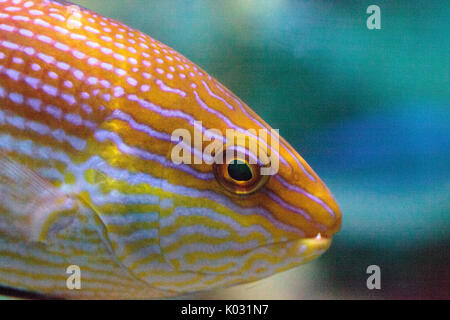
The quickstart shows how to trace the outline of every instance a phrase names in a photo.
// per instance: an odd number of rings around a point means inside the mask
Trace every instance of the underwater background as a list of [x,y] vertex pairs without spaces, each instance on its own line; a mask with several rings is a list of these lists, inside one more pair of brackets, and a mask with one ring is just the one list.
[[[324,181],[335,196],[343,212],[343,224],[330,249],[319,259],[292,270],[249,285],[191,295],[186,298],[213,299],[275,299],[450,298],[450,61],[450,3],[445,1],[374,1],[215,0],[78,0],[73,2],[134,27],[169,45],[203,68],[234,92],[293,145]],[[381,10],[381,30],[369,30],[366,25],[368,5],[377,4]],[[378,265],[381,269],[381,290],[369,290],[366,286],[368,265]]]

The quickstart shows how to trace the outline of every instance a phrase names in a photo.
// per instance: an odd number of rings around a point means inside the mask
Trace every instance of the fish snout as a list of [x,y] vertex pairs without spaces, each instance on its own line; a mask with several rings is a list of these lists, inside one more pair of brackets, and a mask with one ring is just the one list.
[[[299,206],[303,206],[307,208],[312,224],[316,226],[318,230],[314,237],[315,238],[330,238],[340,230],[342,222],[342,213],[334,197],[326,186],[322,181],[318,181],[319,186],[317,188],[314,192],[302,192],[298,195],[299,199]],[[307,200],[304,199],[306,196]]]
[[275,176],[274,182],[271,185],[273,191],[268,192],[269,197],[276,203],[279,212],[278,215],[284,222],[301,230],[304,234],[304,238],[331,238],[334,234],[340,230],[342,219],[342,213],[336,201],[331,193],[324,183],[317,177],[316,181],[312,182],[298,181],[288,181],[280,176]]

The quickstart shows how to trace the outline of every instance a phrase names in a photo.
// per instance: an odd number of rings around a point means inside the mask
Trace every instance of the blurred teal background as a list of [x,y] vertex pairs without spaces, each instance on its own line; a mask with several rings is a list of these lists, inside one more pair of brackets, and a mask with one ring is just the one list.
[[[350,298],[450,298],[450,101],[449,78],[450,36],[449,1],[323,1],[251,0],[216,1],[198,0],[84,0],[76,3],[123,22],[144,32],[172,47],[205,69],[245,101],[296,148],[327,184],[337,198],[343,213],[343,226],[329,251],[315,262],[250,285],[199,294],[194,298],[269,298],[273,299]],[[382,290],[366,289],[366,267],[372,264],[381,266]],[[366,26],[366,7],[376,3],[381,9],[381,30],[368,30]]]

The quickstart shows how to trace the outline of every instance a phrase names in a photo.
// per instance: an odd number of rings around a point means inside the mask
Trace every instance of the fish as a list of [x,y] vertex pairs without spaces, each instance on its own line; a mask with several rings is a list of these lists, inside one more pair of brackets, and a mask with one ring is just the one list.
[[[49,297],[72,299],[158,299],[249,283],[295,267],[318,257],[330,247],[333,236],[341,228],[342,216],[338,204],[325,184],[295,149],[245,103],[204,70],[170,47],[135,29],[74,4],[49,0],[0,0],[0,286]],[[228,135],[229,130],[246,135],[244,141]],[[173,158],[181,153],[183,161]]]

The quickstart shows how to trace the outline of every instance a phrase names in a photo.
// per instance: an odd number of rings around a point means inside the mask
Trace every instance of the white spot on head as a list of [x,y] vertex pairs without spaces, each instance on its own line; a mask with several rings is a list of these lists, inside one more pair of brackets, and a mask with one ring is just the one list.
[[114,68],[113,67],[112,65],[108,63],[102,62],[100,66],[104,69],[110,71]]
[[88,77],[86,80],[89,85],[93,85],[97,84],[98,80],[96,77]]
[[33,48],[29,47],[25,47],[23,50],[27,55],[31,55],[30,56],[35,54],[35,50]]
[[53,79],[57,79],[58,77],[58,76],[55,72],[51,71],[49,73],[48,71],[48,76]]
[[103,87],[108,88],[111,86],[110,82],[106,80],[102,79],[101,81],[100,79],[100,83]]
[[66,64],[68,63],[61,62],[57,62],[56,65],[59,69],[66,71],[70,69],[70,65]]
[[53,43],[53,41],[50,37],[43,35],[39,35],[38,34],[37,39],[43,42],[48,44]]
[[81,125],[81,117],[79,115],[75,114],[66,114],[65,117],[65,119],[73,124],[78,126]]
[[100,51],[105,54],[109,55],[109,54],[113,53],[112,49],[104,47],[101,47]]
[[65,35],[69,33],[70,32],[66,29],[59,26],[54,26],[54,30],[60,33],[65,34]]
[[112,38],[107,36],[101,36],[100,38],[105,41],[110,42],[112,41]]
[[72,95],[68,94],[62,94],[61,96],[63,99],[64,100],[68,103],[72,105],[76,103],[76,99]]
[[77,80],[82,80],[84,76],[84,73],[80,70],[74,70],[73,75],[74,73],[75,78],[79,79]]
[[86,45],[93,48],[98,48],[100,45],[97,43],[92,41],[88,41],[87,40]]
[[61,15],[53,13],[51,13],[48,15],[60,21],[65,21],[65,17]]
[[23,96],[21,94],[15,93],[10,93],[9,96],[10,100],[15,103],[18,104],[22,104],[23,102]]
[[116,42],[115,41],[114,45],[119,48],[122,49],[125,47],[122,43]]
[[89,114],[92,113],[92,109],[89,105],[85,104],[81,104],[83,105],[81,106],[84,111]]
[[137,80],[133,79],[135,78],[128,77],[127,79],[127,83],[131,85],[132,86],[136,86],[138,84]]
[[90,57],[90,59],[89,57],[87,61],[88,63],[88,64],[92,65],[96,65],[98,63],[98,59],[94,58],[95,57]]
[[123,88],[118,86],[114,87],[114,97],[119,97],[123,96],[125,92]]
[[20,29],[19,32],[22,35],[27,37],[31,37],[35,34],[29,30],[25,29]]
[[37,54],[38,58],[39,58],[45,62],[49,64],[52,64],[54,62],[54,58],[45,54],[41,53],[39,53]]
[[71,33],[70,35],[70,39],[71,38],[75,40],[86,40],[86,36],[74,33]]
[[62,51],[68,51],[70,50],[69,46],[59,42],[55,43],[55,48]]
[[100,32],[100,31],[96,29],[89,26],[85,26],[84,29],[89,32],[97,34],[101,33]]
[[9,77],[14,80],[17,81],[20,79],[20,75],[21,75],[18,71],[11,69],[7,69],[6,73],[8,76]]
[[44,13],[42,11],[34,9],[30,10],[29,9],[29,13],[32,15],[43,15]]
[[23,64],[24,61],[22,61],[24,60],[18,57],[13,57],[12,62],[16,64]]
[[13,20],[20,21],[27,21],[31,20],[29,18],[25,16],[21,16],[17,15],[18,16],[13,16]]
[[123,55],[116,53],[115,54],[114,52],[113,57],[118,60],[123,61],[125,60],[125,57]]
[[58,95],[58,89],[52,86],[47,84],[43,84],[42,89],[48,94],[55,97],[56,96]]
[[86,56],[85,54],[77,50],[75,50],[72,52],[74,56],[78,59],[80,59],[80,60],[85,58]]
[[36,89],[38,89],[38,87],[40,84],[40,80],[29,76],[27,76],[23,79],[25,79],[25,82],[33,88]]
[[46,112],[50,114],[57,119],[60,119],[62,115],[62,111],[58,108],[54,106],[50,105],[48,105],[45,110],[46,110]]
[[17,44],[7,41],[2,41],[1,44],[5,47],[9,49],[16,50],[18,50],[20,48]]
[[45,21],[41,19],[38,18],[34,20],[35,23],[42,26],[47,27],[51,27],[51,25]]
[[126,74],[126,71],[122,69],[116,68],[115,71],[116,74],[120,76],[122,76]]
[[0,30],[4,30],[8,32],[13,32],[15,29],[15,27],[3,24],[0,24]]
[[13,7],[9,6],[11,7],[7,7],[3,10],[7,11],[12,12],[20,11],[21,8],[15,7]]
[[40,111],[41,101],[38,99],[32,98],[28,98],[26,101],[27,105],[31,106],[35,111]]

